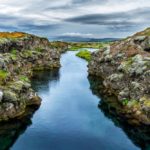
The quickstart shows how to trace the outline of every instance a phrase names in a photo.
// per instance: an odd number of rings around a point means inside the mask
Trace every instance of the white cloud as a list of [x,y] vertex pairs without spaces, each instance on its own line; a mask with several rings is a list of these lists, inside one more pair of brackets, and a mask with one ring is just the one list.
[[88,33],[84,33],[70,32],[66,32],[68,33],[63,33],[62,36],[74,37],[78,37],[89,38],[94,38],[95,36],[95,34]]

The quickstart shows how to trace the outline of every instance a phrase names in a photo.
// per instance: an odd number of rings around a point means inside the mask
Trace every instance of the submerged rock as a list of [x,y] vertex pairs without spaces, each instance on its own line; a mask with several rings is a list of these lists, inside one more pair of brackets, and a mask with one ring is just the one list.
[[[107,94],[113,93],[118,99],[119,103],[124,106],[123,108],[131,111],[135,115],[130,116],[137,118],[143,118],[138,120],[143,123],[150,124],[150,104],[149,106],[150,98],[150,56],[150,27],[144,31],[138,33],[128,38],[112,43],[109,47],[105,48],[93,53],[91,60],[88,66],[90,70],[88,70],[90,75],[100,76],[103,80],[103,84]],[[131,103],[134,101],[135,103]]]

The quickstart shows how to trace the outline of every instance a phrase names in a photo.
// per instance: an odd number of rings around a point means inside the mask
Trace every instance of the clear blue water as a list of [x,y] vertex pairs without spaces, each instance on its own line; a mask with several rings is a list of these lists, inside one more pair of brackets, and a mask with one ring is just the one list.
[[33,87],[38,93],[42,99],[42,104],[40,108],[36,111],[31,121],[32,121],[26,130],[17,137],[10,150],[139,150],[128,137],[125,133],[121,128],[115,126],[113,122],[105,116],[103,112],[98,108],[98,104],[100,100],[97,96],[93,95],[90,89],[90,85],[87,76],[88,76],[87,69],[87,62],[75,56],[75,52],[68,52],[63,54],[61,60],[62,67],[58,70],[56,70],[49,72],[39,73],[37,79],[33,79]]

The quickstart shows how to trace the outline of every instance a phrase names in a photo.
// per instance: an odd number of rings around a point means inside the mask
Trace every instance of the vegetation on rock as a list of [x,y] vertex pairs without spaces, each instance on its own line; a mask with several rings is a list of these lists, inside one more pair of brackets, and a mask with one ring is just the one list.
[[8,74],[8,72],[4,70],[0,70],[0,80],[3,80],[7,78]]
[[89,61],[91,60],[91,52],[87,50],[82,50],[75,55],[86,60]]
[[123,106],[128,109],[125,113],[132,112],[132,117],[138,119],[139,122],[142,123],[150,124],[150,107],[149,103],[150,99],[150,62],[150,45],[149,47],[150,39],[150,28],[145,30],[123,40],[117,41],[102,49],[96,52],[92,53],[92,57],[90,62],[88,66],[89,66],[89,74],[99,76],[103,78],[103,83],[107,93],[116,95],[119,103],[123,104]]
[[38,106],[40,105],[41,100],[31,87],[30,79],[28,78],[32,77],[34,69],[39,70],[52,69],[56,67],[60,67],[60,54],[66,49],[66,45],[58,42],[56,45],[58,46],[57,48],[52,44],[45,38],[38,37],[30,34],[15,32],[11,33],[7,32],[2,32],[4,33],[0,33],[0,121],[7,120],[23,115],[27,107],[31,105]]
[[30,82],[29,78],[27,76],[23,76],[23,75],[19,77],[19,81],[20,80],[24,82]]
[[0,38],[21,38],[26,36],[27,34],[20,32],[1,32],[0,34]]
[[89,48],[98,49],[103,48],[110,44],[112,42],[80,42],[76,43],[69,43],[70,47],[69,48],[70,51],[77,51],[83,48]]

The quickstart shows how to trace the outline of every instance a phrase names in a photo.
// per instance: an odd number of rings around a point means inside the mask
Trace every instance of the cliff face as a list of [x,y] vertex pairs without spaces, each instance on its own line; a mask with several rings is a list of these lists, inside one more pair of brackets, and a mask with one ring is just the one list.
[[57,43],[58,48],[54,47],[46,38],[42,38],[32,35],[24,33],[15,32],[13,33],[0,33],[0,121],[5,120],[19,116],[23,114],[28,106],[32,105],[39,106],[41,101],[37,94],[32,90],[30,82],[30,78],[32,75],[34,70],[40,70],[51,69],[56,67],[60,67],[60,53],[67,49],[67,45],[63,45],[59,43]]
[[126,114],[128,114],[140,122],[150,124],[150,27],[144,31],[138,33],[132,36],[120,41],[112,43],[111,45],[106,48],[93,53],[91,62],[89,64],[89,74],[99,76],[103,79],[103,85],[107,94],[114,94],[117,98],[119,103],[123,106],[126,111]]

